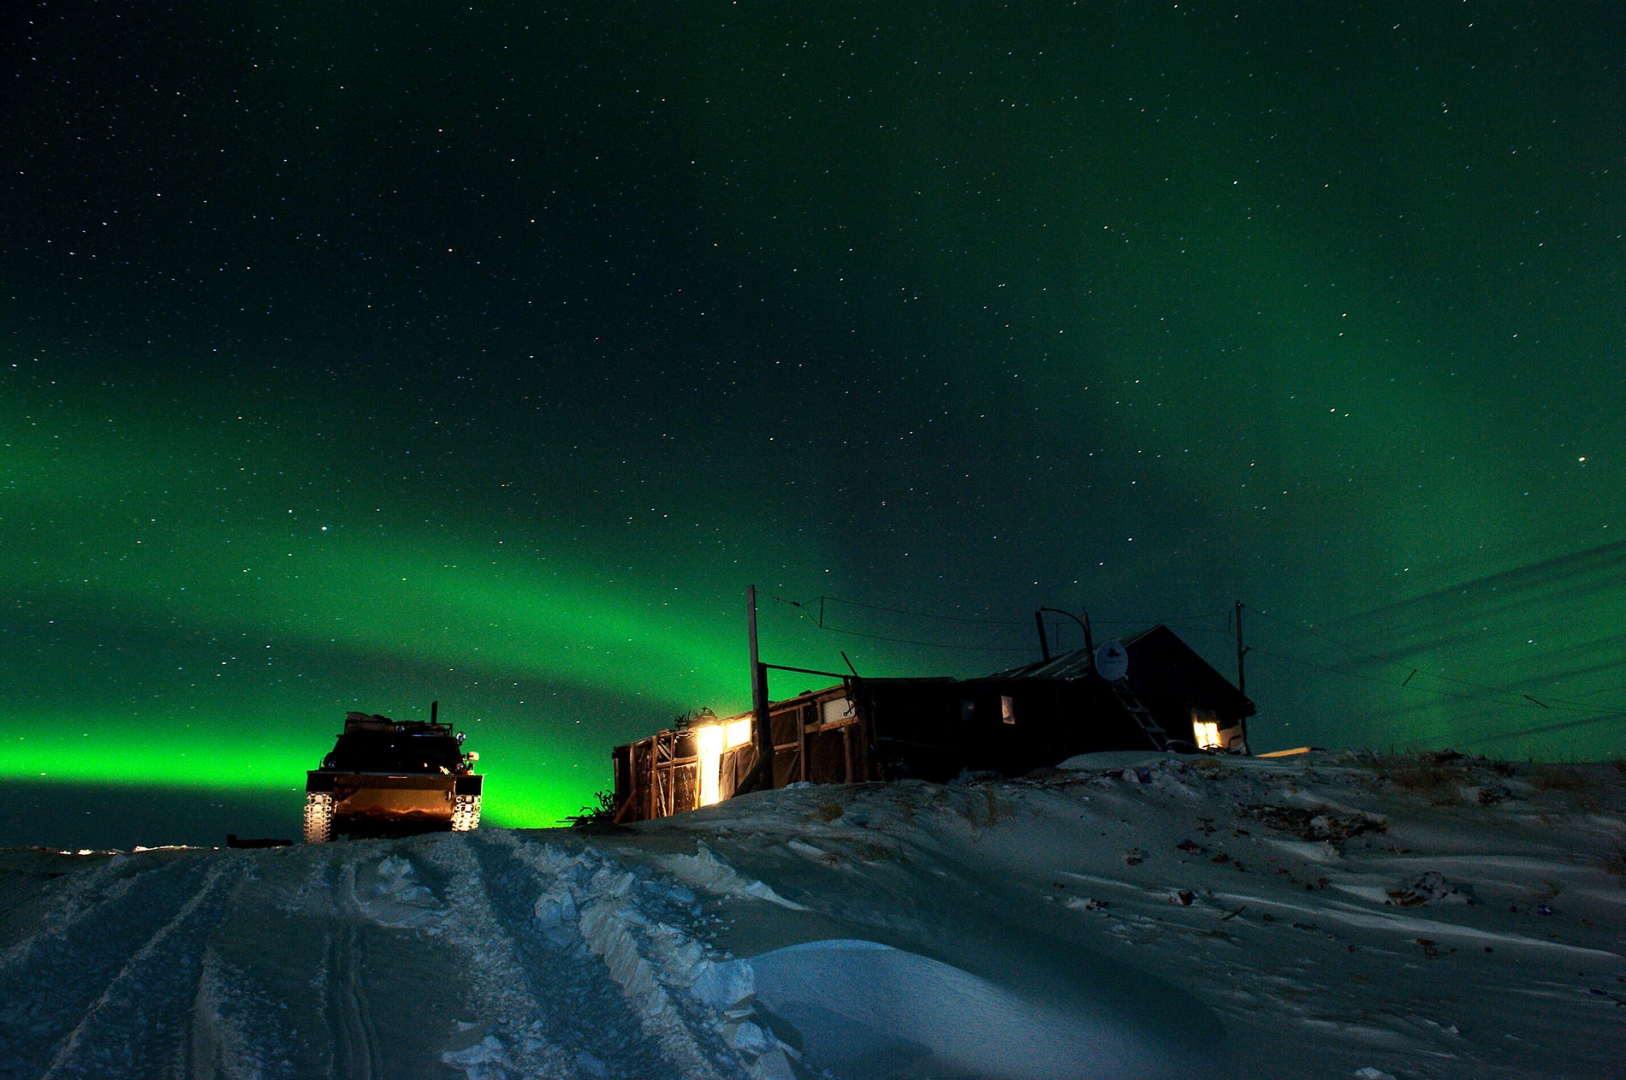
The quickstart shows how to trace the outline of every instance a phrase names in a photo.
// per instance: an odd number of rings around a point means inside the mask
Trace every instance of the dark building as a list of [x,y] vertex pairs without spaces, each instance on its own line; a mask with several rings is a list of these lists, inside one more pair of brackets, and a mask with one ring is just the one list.
[[794,782],[841,783],[914,777],[942,783],[970,769],[1018,776],[1082,753],[1114,750],[1247,752],[1245,723],[1255,705],[1164,625],[1159,625],[1120,642],[1110,642],[1094,653],[1082,649],[980,678],[845,679],[842,684],[772,704],[768,709],[773,750],[773,773],[754,774],[758,755],[751,712],[659,734],[613,749],[617,821],[666,816],[729,798],[753,783],[778,788]]
[[[1106,644],[1093,656],[1086,648],[972,680],[926,679],[855,680],[859,713],[867,720],[879,779],[909,776],[938,781],[949,780],[965,769],[990,770],[1014,776],[1084,753],[1114,750],[1245,751],[1245,720],[1255,712],[1254,704],[1165,626],[1159,625],[1122,641]],[[1121,649],[1122,675],[1110,682],[1097,669],[1097,658]]]

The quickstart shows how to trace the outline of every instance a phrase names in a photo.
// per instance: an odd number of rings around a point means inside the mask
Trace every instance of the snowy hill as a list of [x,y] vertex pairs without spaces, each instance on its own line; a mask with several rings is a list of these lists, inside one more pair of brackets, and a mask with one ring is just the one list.
[[1595,1077],[1618,1074],[1626,1039],[1626,777],[1612,765],[1509,765],[1457,758],[1317,754],[1273,760],[1096,755],[1028,780],[790,788],[614,833],[494,831],[256,851],[166,850],[81,856],[12,848],[0,858],[0,1077],[845,1077]]

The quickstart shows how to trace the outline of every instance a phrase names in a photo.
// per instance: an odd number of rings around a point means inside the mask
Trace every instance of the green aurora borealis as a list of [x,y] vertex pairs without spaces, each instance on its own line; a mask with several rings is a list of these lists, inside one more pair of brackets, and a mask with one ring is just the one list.
[[[1244,600],[1258,745],[1442,746],[1506,756],[1593,757],[1626,753],[1626,522],[1621,519],[1626,332],[1626,16],[1607,5],[1556,11],[1542,5],[878,4],[242,5],[196,10],[69,2],[4,15],[0,204],[0,782],[14,794],[39,784],[83,784],[84,803],[128,785],[249,793],[292,821],[300,787],[349,708],[419,718],[434,698],[482,754],[489,821],[540,826],[578,809],[608,780],[608,748],[689,708],[746,703],[743,587],[760,585],[766,660],[864,674],[978,674],[1031,657],[1035,607],[1087,608],[1106,634],[1165,619],[1230,674],[1230,601]],[[211,841],[234,824],[177,814],[173,834],[117,842]]]

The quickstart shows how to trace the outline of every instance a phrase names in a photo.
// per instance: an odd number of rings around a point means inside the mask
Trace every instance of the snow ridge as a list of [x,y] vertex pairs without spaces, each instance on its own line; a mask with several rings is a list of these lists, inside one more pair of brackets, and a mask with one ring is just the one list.
[[[660,883],[620,866],[591,847],[571,856],[550,845],[515,842],[513,856],[531,870],[541,891],[534,908],[537,923],[544,931],[556,935],[574,930],[592,954],[600,958],[636,1015],[645,1034],[657,1042],[665,1059],[681,1076],[720,1080],[719,1065],[701,1044],[719,1050],[718,1041],[693,1005],[681,1009],[672,994],[685,995],[704,950],[681,929],[660,920],[640,904],[640,894],[653,891],[659,899],[693,905],[693,893],[661,890]],[[737,1065],[725,1057],[721,1067],[737,1075]]]
[[[478,863],[471,853],[463,834],[446,834],[422,846],[426,862],[447,875],[445,897],[449,912],[444,924],[446,936],[470,959],[477,971],[472,982],[481,998],[481,1014],[510,1037],[506,1045],[491,1034],[470,1061],[467,1051],[461,1062],[453,1053],[442,1058],[446,1063],[464,1068],[471,1080],[501,1080],[510,1075],[568,1080],[579,1074],[567,1056],[543,1037],[542,1006],[531,993],[512,939],[493,911]],[[390,867],[390,875],[398,881],[405,879],[410,871]]]

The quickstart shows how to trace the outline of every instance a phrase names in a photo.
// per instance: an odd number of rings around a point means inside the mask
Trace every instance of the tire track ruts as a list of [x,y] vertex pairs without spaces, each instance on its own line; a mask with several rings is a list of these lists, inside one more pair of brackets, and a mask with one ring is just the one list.
[[546,1020],[548,1037],[558,1044],[584,1048],[607,1068],[608,1075],[645,1077],[654,1080],[679,1077],[660,1053],[639,1037],[642,1018],[634,1011],[600,959],[594,956],[577,934],[551,941],[538,925],[534,914],[537,897],[553,883],[540,881],[537,871],[515,858],[515,845],[476,832],[470,835],[470,848],[482,868],[493,908],[509,928],[531,995],[555,1003]]
[[353,924],[340,925],[328,942],[325,961],[327,995],[326,1014],[333,1043],[333,1075],[354,1080],[373,1080],[384,1075],[376,1030],[373,1024],[360,973],[363,961],[363,936]]
[[[520,840],[509,832],[493,832],[487,846],[506,849],[512,869],[529,877],[524,895],[535,896],[535,915],[548,908],[548,925],[541,938],[558,948],[590,953],[599,963],[588,962],[589,971],[607,973],[643,1036],[631,1044],[659,1056],[662,1066],[652,1075],[672,1075],[701,1080],[740,1075],[743,1063],[724,1043],[687,989],[705,950],[678,926],[664,921],[676,915],[678,925],[686,918],[670,908],[669,885],[643,870],[630,869],[588,847],[572,857],[549,845]],[[524,917],[521,926],[534,930],[542,920]],[[628,1075],[650,1075],[649,1069]]]
[[546,1035],[548,1010],[532,991],[508,929],[492,906],[481,865],[471,852],[466,834],[456,833],[432,837],[414,854],[445,879],[444,899],[450,911],[445,925],[446,939],[464,952],[482,1020],[496,1029],[504,1046],[498,1060],[485,1061],[481,1074],[496,1079],[512,1074],[538,1080],[573,1080],[579,1074],[574,1062]]
[[208,936],[220,919],[234,887],[248,869],[248,859],[227,855],[210,857],[196,891],[173,911],[173,915],[134,952],[106,985],[58,1047],[43,1075],[43,1080],[61,1077],[147,1077],[184,1075],[188,1067],[191,1017]]
[[75,1026],[77,1017],[83,1019],[138,955],[163,933],[177,911],[200,896],[211,879],[211,856],[183,856],[144,869],[125,863],[110,862],[84,870],[85,880],[69,889],[67,910],[44,929],[10,949],[0,960],[0,980],[5,988],[0,1005],[0,1080],[41,1077],[52,1066]]

